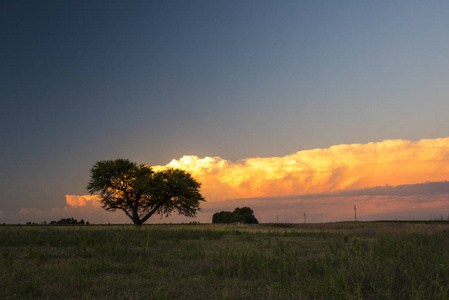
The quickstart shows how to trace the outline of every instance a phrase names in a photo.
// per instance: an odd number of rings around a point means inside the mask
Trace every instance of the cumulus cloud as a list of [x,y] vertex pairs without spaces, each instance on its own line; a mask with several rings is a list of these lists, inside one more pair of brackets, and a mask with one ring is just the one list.
[[178,160],[173,160],[165,166],[155,166],[156,170],[167,168],[180,168],[189,172],[202,183],[202,191],[208,201],[218,201],[231,198],[246,197],[259,197],[328,192],[339,190],[356,189],[388,184],[392,185],[413,184],[429,181],[440,181],[449,179],[449,138],[421,140],[417,142],[402,140],[386,140],[378,143],[339,145],[324,149],[306,150],[282,157],[256,158],[250,158],[235,162],[229,161],[219,157],[210,157],[200,158],[196,156],[185,156]]

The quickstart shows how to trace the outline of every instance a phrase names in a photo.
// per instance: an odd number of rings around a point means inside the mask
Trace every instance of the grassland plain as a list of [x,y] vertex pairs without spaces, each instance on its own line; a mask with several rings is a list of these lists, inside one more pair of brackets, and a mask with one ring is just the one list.
[[233,225],[200,224],[194,225],[145,225],[140,229],[130,225],[84,226],[0,226],[0,298],[5,299],[449,299],[449,222],[344,222],[323,224],[283,224]]

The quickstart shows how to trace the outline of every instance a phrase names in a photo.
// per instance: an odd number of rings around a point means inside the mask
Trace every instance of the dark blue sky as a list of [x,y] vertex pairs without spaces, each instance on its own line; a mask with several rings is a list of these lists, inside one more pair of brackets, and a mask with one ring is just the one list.
[[146,164],[165,164],[184,155],[217,156],[232,160],[254,157],[280,156],[303,150],[345,143],[363,143],[394,138],[415,140],[448,136],[449,86],[449,2],[445,1],[153,1],[15,1],[3,0],[0,4],[0,112],[2,150],[0,211],[15,212],[22,208],[41,208],[64,207],[66,194],[84,194],[91,166],[98,160],[123,157]]

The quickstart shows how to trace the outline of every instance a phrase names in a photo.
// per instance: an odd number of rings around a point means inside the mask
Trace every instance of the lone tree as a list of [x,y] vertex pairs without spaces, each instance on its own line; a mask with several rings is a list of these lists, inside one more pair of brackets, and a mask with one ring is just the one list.
[[96,192],[100,193],[100,201],[104,209],[111,211],[122,210],[132,220],[135,225],[140,226],[154,214],[169,216],[174,211],[189,217],[194,217],[199,209],[200,201],[205,201],[199,190],[201,184],[192,178],[190,174],[180,169],[169,169],[155,173],[151,167],[141,164],[139,165],[126,159],[117,159],[115,160],[105,160],[97,162],[91,169],[90,181],[87,186],[87,190],[92,194]]

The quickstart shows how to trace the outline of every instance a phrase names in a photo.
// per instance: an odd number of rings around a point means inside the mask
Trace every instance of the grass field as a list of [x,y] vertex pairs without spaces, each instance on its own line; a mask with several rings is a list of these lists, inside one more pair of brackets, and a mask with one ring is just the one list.
[[7,299],[449,299],[449,222],[344,222],[325,224],[291,224],[223,225],[206,224],[192,225],[145,225],[140,229],[130,225],[88,226],[0,226],[0,299]]

